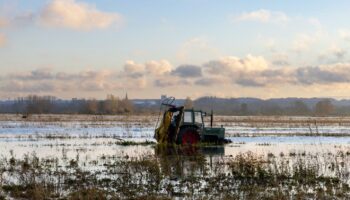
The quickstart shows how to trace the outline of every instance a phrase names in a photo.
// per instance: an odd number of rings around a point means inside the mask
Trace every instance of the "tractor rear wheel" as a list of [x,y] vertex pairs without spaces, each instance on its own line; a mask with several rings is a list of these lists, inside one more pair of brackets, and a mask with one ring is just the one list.
[[185,127],[180,129],[177,141],[178,144],[190,144],[190,145],[198,143],[200,140],[200,136],[197,129],[194,127]]

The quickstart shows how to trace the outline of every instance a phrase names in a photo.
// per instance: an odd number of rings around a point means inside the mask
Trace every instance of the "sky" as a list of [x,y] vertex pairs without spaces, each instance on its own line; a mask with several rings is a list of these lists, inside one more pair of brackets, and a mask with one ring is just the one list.
[[50,95],[65,99],[77,97],[103,99],[108,94],[123,96],[127,93],[130,98],[158,98],[163,94],[180,98],[190,97],[194,99],[202,96],[275,98],[288,97],[321,97],[350,98],[350,31],[349,14],[350,1],[307,0],[309,1],[289,0],[280,1],[272,0],[219,0],[38,0],[0,0],[0,99],[8,99],[31,94]]

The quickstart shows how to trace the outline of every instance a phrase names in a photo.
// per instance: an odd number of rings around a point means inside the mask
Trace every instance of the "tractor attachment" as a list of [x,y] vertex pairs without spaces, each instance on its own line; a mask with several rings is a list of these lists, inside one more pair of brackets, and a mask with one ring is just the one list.
[[222,127],[217,128],[213,128],[213,112],[210,116],[210,127],[205,127],[205,123],[202,119],[208,115],[200,110],[188,109],[183,106],[177,106],[173,105],[175,98],[168,98],[163,101],[161,105],[167,107],[167,110],[163,113],[163,117],[158,127],[155,131],[155,136],[154,136],[158,143],[175,144],[196,144],[200,142],[209,143],[226,143],[230,141],[224,138],[225,134],[225,129]]

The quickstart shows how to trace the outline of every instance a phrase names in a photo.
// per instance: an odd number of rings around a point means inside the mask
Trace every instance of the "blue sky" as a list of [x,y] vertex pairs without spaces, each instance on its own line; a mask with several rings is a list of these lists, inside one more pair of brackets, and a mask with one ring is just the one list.
[[99,0],[0,0],[0,68],[3,73],[0,77],[0,98],[7,98],[35,93],[44,95],[49,94],[64,98],[79,97],[102,98],[109,93],[121,95],[127,91],[133,98],[153,98],[166,94],[182,97],[189,96],[194,98],[204,95],[231,97],[251,96],[264,98],[296,96],[301,97],[326,96],[343,97],[349,89],[350,72],[346,72],[350,66],[348,51],[350,46],[349,1],[257,1],[248,1],[170,0]]

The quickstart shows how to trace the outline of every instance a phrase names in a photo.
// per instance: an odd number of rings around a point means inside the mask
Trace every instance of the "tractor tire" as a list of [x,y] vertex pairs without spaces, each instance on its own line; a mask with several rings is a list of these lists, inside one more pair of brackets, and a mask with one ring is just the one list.
[[177,139],[177,144],[181,144],[184,145],[186,144],[191,145],[196,144],[200,142],[200,136],[198,131],[197,128],[193,127],[184,127],[180,129]]

